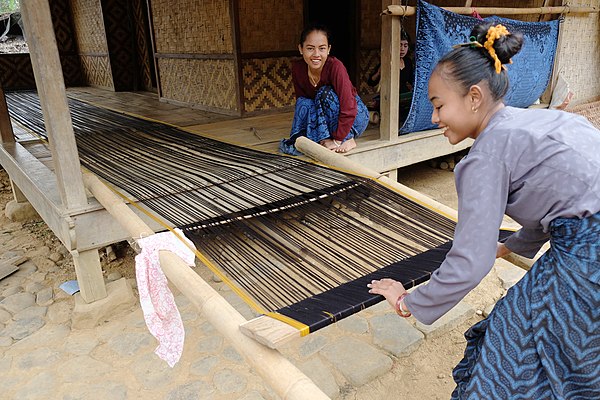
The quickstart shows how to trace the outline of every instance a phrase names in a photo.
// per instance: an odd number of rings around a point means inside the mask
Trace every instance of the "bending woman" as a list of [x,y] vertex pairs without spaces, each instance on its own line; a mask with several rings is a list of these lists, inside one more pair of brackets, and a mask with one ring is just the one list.
[[283,139],[280,143],[280,152],[296,155],[302,154],[294,148],[295,140],[300,136],[305,136],[331,150],[343,153],[356,147],[356,139],[362,134],[368,125],[369,117],[368,111],[351,82],[346,69],[341,61],[334,57],[328,57],[331,47],[329,43],[329,34],[326,28],[316,25],[304,30],[301,35],[299,50],[303,58],[292,63],[292,78],[295,90],[296,103],[290,139]]
[[[522,47],[522,35],[509,33],[504,26],[475,26],[471,42],[450,52],[440,60],[429,81],[429,95],[434,108],[431,121],[443,128],[450,143],[455,144],[469,137],[475,140],[468,155],[456,165],[455,176],[459,200],[458,219],[453,244],[444,261],[428,282],[408,294],[400,283],[389,279],[371,282],[369,292],[383,295],[402,317],[412,314],[422,323],[431,324],[453,307],[490,271],[496,258],[512,252],[532,258],[548,239],[551,247],[534,265],[530,271],[499,300],[489,316],[466,331],[467,345],[464,358],[454,370],[455,388],[452,399],[600,399],[600,132],[583,117],[562,111],[521,109],[506,106],[502,103],[509,84],[504,66]],[[497,243],[498,231],[505,212],[523,227],[502,243]]]

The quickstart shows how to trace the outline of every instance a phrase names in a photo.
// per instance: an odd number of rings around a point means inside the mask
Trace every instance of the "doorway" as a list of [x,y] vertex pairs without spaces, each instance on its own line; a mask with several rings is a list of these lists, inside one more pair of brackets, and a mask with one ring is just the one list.
[[360,34],[358,13],[359,7],[359,0],[306,0],[305,3],[304,21],[306,25],[313,23],[317,23],[325,25],[330,31],[331,55],[341,60],[346,67],[351,81],[356,87],[358,80],[359,66],[359,46]]

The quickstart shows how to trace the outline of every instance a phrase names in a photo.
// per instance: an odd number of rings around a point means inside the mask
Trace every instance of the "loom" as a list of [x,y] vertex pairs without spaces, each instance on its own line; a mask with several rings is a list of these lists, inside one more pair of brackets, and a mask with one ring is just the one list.
[[[163,220],[166,227],[179,227],[194,241],[204,259],[237,288],[237,293],[258,312],[285,321],[306,332],[312,332],[380,301],[383,297],[369,294],[365,286],[370,280],[390,277],[400,281],[408,288],[426,281],[440,264],[450,247],[455,224],[453,220],[371,179],[327,168],[295,158],[265,153],[220,142],[193,134],[175,127],[118,113],[70,98],[69,103],[81,164],[114,186],[131,202],[138,202]],[[11,92],[6,95],[12,119],[37,135],[44,136],[43,117],[37,96],[34,92]]]

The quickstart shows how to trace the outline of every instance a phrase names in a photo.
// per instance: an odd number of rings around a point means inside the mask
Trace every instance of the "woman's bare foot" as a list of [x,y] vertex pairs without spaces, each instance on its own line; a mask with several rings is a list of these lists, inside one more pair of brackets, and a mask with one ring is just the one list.
[[351,138],[342,143],[341,145],[333,149],[333,151],[340,153],[345,153],[357,147],[357,144],[354,138]]
[[330,150],[331,150],[335,151],[336,149],[340,147],[340,146],[339,142],[333,140],[328,138],[328,139],[321,140],[319,143],[320,144]]

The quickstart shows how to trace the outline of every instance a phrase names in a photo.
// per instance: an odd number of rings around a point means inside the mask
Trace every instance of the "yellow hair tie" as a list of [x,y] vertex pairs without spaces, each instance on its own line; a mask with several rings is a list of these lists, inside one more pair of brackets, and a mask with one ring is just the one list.
[[502,64],[497,55],[493,46],[495,40],[503,36],[509,35],[510,33],[505,26],[499,24],[489,28],[486,37],[486,42],[484,43],[484,47],[488,52],[494,61],[496,73],[500,73],[502,69]]

